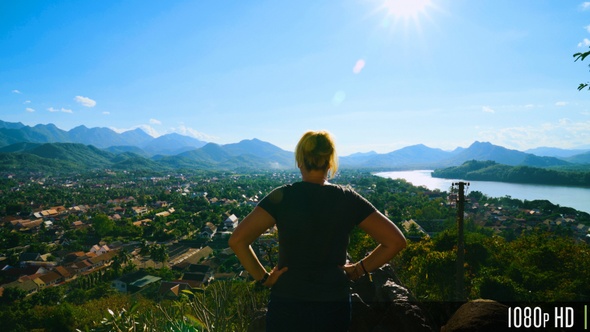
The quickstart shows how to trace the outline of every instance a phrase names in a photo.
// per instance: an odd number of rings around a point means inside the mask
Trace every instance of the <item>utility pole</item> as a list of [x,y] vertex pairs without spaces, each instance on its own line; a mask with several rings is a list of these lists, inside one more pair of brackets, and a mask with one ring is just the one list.
[[469,186],[469,183],[464,182],[452,183],[453,187],[458,184],[457,218],[457,227],[458,231],[457,236],[457,250],[456,273],[456,300],[461,302],[465,301],[464,286],[464,217],[465,187],[466,185]]

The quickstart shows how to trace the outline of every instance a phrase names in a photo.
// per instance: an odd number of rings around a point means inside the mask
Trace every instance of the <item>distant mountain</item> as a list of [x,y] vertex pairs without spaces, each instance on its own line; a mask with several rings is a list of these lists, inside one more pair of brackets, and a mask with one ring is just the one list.
[[285,166],[294,167],[295,163],[294,158],[294,153],[283,150],[272,144],[254,138],[250,140],[243,140],[238,143],[235,143],[223,145],[223,149],[229,154],[233,156],[237,156],[250,155],[261,158],[270,164],[274,164],[276,166]]
[[135,128],[137,129],[127,131],[120,133],[120,136],[125,140],[126,144],[134,146],[139,146],[144,145],[151,141],[152,140],[154,140],[154,138],[146,133],[146,132],[139,128]]
[[125,139],[125,137],[108,128],[88,128],[84,126],[78,126],[67,132],[69,141],[79,143],[91,145],[100,148],[107,148],[111,146],[131,145]]
[[447,161],[451,164],[459,165],[468,160],[489,160],[508,165],[519,165],[525,161],[527,154],[523,152],[509,149],[499,146],[494,145],[488,142],[480,142],[476,141],[466,149],[458,153]]
[[374,151],[369,151],[371,152],[361,153],[355,153],[348,156],[341,156],[339,157],[339,161],[340,165],[342,165],[346,167],[359,167],[359,166],[364,164],[365,163],[371,158],[376,156],[380,154]]
[[204,142],[197,139],[175,133],[171,133],[155,138],[138,145],[146,152],[151,155],[175,155],[202,147],[208,142]]
[[590,164],[590,151],[584,153],[575,155],[567,158],[563,158],[567,161],[571,163],[580,164]]
[[526,150],[524,152],[535,155],[540,156],[552,157],[561,158],[566,158],[585,153],[590,151],[590,150],[586,149],[566,149],[546,147],[540,147],[532,149]]
[[490,160],[501,164],[513,166],[519,165],[524,166],[544,167],[551,166],[566,165],[570,163],[551,157],[541,157],[515,150],[508,149],[503,147],[494,145],[488,142],[478,142],[476,141],[468,148],[458,153],[448,160],[449,164],[459,165],[469,160]]
[[209,143],[201,148],[182,153],[177,156],[183,157],[189,160],[193,160],[198,162],[211,163],[218,163],[226,160],[231,157],[229,153],[223,149],[221,145],[214,143]]
[[16,123],[4,122],[0,120],[0,128],[9,129],[20,129],[24,127],[26,126],[20,122]]
[[[4,156],[6,163],[12,165],[29,158],[33,164],[43,158],[53,161],[44,166],[65,163],[63,167],[78,167],[74,164],[83,165],[87,168],[100,167],[129,167],[134,164],[139,168],[215,168],[236,170],[241,169],[291,169],[295,167],[293,152],[283,150],[272,144],[255,138],[225,145],[204,142],[197,139],[174,133],[154,138],[140,129],[119,133],[107,128],[90,128],[79,126],[69,131],[64,131],[52,124],[31,126],[0,121],[0,153],[11,154],[18,154],[18,156]],[[468,160],[492,161],[502,165],[539,167],[543,168],[556,167],[581,170],[586,168],[590,163],[590,152],[578,153],[585,150],[564,150],[552,148],[541,148],[528,151],[536,151],[540,154],[550,154],[555,156],[545,156],[509,149],[486,142],[475,142],[467,148],[460,147],[452,151],[446,151],[421,144],[406,147],[384,154],[373,152],[353,154],[339,158],[340,166],[344,168],[358,168],[386,170],[405,169],[436,169],[461,165]],[[50,143],[58,145],[44,145]]]
[[409,146],[386,154],[372,157],[365,165],[368,166],[373,165],[376,167],[384,167],[391,166],[398,167],[406,165],[411,165],[415,167],[420,167],[426,165],[431,165],[436,164],[450,157],[452,153],[437,149],[428,147],[422,144]]
[[112,169],[143,170],[165,170],[173,168],[243,170],[295,169],[292,154],[269,143],[254,139],[240,142],[235,144],[221,145],[209,143],[202,147],[173,156],[158,155],[147,159],[144,151],[138,148],[129,146],[111,147],[107,150],[99,149],[93,146],[76,143],[18,143],[0,148],[0,170],[6,171],[15,170],[22,170],[36,172],[43,172],[51,170],[58,172],[77,171],[108,168]]
[[39,124],[33,127],[26,126],[21,123],[13,123],[5,122],[0,120],[0,147],[22,142],[41,143],[79,143],[88,145],[92,145],[98,148],[105,149],[115,146],[133,146],[138,147],[145,151],[149,156],[158,154],[167,155],[174,155],[203,146],[207,143],[197,139],[173,133],[165,135],[155,138],[149,135],[139,128],[121,133],[118,133],[108,128],[89,128],[82,125],[74,128],[69,131],[65,131],[58,128],[52,124],[43,125]]
[[364,156],[356,155],[353,160],[351,157],[344,157],[340,159],[343,167],[388,168],[437,168],[455,166],[460,165],[469,160],[479,160],[483,161],[490,160],[502,164],[513,166],[517,165],[538,167],[561,166],[569,165],[570,162],[560,159],[552,157],[541,157],[515,150],[512,150],[486,142],[476,142],[467,148],[458,148],[453,151],[444,151],[440,149],[431,148],[421,144],[407,147],[385,154],[372,154],[368,156]]
[[238,143],[222,145],[209,143],[199,149],[194,150],[179,154],[185,161],[189,160],[200,164],[207,163],[219,166],[223,168],[249,167],[256,169],[267,169],[271,168],[282,169],[295,168],[293,153],[281,149],[269,143],[255,139],[251,140],[244,140]]
[[3,146],[21,142],[45,143],[50,142],[66,142],[69,140],[67,132],[63,131],[52,124],[46,125],[36,125],[35,127],[23,126],[19,123],[9,123],[0,121],[0,146]]

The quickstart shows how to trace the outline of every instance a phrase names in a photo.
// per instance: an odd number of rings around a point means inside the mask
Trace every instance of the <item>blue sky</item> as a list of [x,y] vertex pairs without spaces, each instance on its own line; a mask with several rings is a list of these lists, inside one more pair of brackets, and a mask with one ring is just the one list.
[[575,63],[572,55],[590,47],[590,2],[563,0],[474,0],[213,1],[111,1],[0,1],[0,120],[34,125],[52,123],[66,131],[80,125],[111,128],[120,131],[141,127],[154,136],[175,132],[222,144],[257,138],[291,151],[305,129],[327,129],[335,135],[341,155],[371,151],[386,153],[415,143],[448,150],[482,141],[520,150],[543,146],[567,148],[590,148],[590,91],[577,91],[578,83],[590,81],[589,61]]

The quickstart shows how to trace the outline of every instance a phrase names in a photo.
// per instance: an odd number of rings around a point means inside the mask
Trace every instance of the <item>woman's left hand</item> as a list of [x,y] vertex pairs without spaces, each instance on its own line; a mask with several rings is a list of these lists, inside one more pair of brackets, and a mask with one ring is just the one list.
[[358,263],[353,264],[349,263],[345,264],[347,265],[342,266],[342,270],[343,269],[350,280],[355,281],[359,279],[362,275],[362,273],[359,273],[358,268]]

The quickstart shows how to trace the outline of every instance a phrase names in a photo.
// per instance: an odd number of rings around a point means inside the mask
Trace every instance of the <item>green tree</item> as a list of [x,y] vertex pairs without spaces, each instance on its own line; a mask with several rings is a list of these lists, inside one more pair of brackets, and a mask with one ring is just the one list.
[[164,263],[168,260],[169,256],[168,251],[168,249],[166,245],[162,245],[156,244],[150,248],[150,256],[154,261]]
[[4,289],[2,296],[0,298],[0,304],[11,304],[19,300],[20,300],[24,299],[26,295],[25,291],[19,288],[13,287],[9,287]]
[[52,313],[44,322],[45,331],[56,332],[61,332],[76,331],[75,311],[72,305],[68,303],[63,303],[53,308]]
[[107,215],[103,214],[97,214],[93,219],[92,224],[95,231],[98,236],[102,238],[103,237],[108,235],[114,230],[115,226],[115,222],[108,217]]

